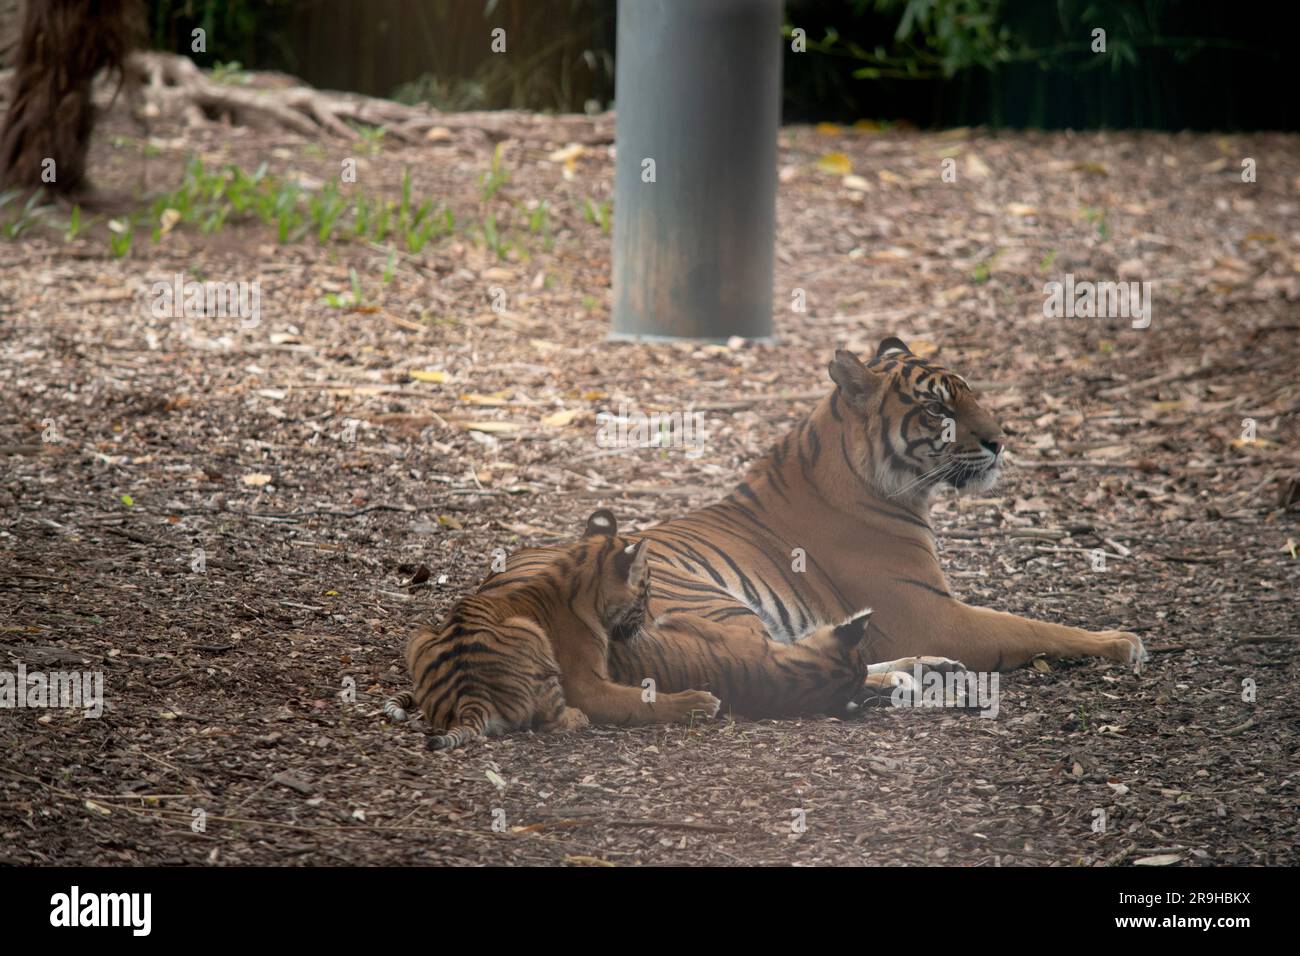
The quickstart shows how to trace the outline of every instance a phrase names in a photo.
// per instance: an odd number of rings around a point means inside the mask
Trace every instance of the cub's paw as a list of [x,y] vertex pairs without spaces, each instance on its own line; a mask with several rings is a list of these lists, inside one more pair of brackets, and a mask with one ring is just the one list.
[[585,729],[591,725],[587,717],[582,711],[568,706],[556,719],[545,727],[546,731],[557,732],[570,732]]
[[1140,637],[1134,633],[1117,630],[1100,631],[1099,637],[1111,641],[1111,647],[1107,656],[1120,662],[1129,664],[1132,668],[1134,673],[1140,673],[1150,656],[1146,650]]
[[721,706],[721,701],[712,694],[706,691],[685,691],[671,695],[675,719],[682,720],[687,719],[693,715],[702,715],[711,718],[716,716]]

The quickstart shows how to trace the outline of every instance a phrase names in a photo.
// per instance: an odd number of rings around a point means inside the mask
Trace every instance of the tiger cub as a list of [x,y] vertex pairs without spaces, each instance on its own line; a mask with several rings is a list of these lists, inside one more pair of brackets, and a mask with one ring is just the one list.
[[[387,702],[384,712],[397,721],[417,706],[431,732],[429,749],[455,748],[469,740],[515,729],[572,730],[587,726],[589,720],[626,724],[682,719],[695,709],[716,712],[718,701],[707,693],[666,694],[660,707],[641,705],[629,714],[623,691],[639,694],[634,688],[607,689],[603,685],[609,639],[623,640],[640,629],[649,597],[643,545],[617,538],[613,514],[601,509],[590,517],[584,537],[570,547],[535,550],[545,561],[522,575],[494,575],[475,593],[458,600],[438,629],[422,626],[407,644],[406,659],[415,689]],[[574,678],[569,682],[561,671],[561,664]]]

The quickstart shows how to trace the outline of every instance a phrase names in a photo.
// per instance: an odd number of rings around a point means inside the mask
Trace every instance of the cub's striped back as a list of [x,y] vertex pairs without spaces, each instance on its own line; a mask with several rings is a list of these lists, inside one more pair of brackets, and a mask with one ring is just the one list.
[[440,627],[420,627],[407,645],[406,658],[414,689],[386,703],[385,712],[391,719],[403,720],[409,710],[418,709],[431,731],[430,749],[455,748],[469,740],[515,729],[570,730],[588,725],[586,715],[565,703],[557,646],[564,660],[593,660],[603,669],[609,636],[621,639],[639,629],[647,600],[645,585],[637,572],[645,566],[640,545],[618,540],[613,515],[603,509],[590,516],[585,537],[572,545],[521,552],[508,572],[486,579],[478,592],[458,600]]

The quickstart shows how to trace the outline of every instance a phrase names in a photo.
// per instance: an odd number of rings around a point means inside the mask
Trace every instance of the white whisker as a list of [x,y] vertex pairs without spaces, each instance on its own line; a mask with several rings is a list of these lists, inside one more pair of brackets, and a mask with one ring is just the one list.
[[935,467],[917,476],[891,493],[887,497],[894,498],[905,493],[928,479],[942,480],[949,474],[958,469],[960,464],[950,458]]

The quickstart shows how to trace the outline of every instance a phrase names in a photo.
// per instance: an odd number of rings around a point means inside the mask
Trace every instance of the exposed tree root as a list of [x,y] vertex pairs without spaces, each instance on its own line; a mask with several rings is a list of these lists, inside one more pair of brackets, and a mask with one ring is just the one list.
[[410,118],[406,113],[410,108],[395,103],[363,97],[322,92],[303,86],[276,88],[220,83],[212,79],[186,57],[150,51],[132,56],[131,67],[140,72],[146,109],[164,114],[180,112],[195,126],[224,115],[236,124],[270,123],[313,138],[323,133],[351,139],[356,134],[345,121],[374,126],[386,126],[396,136],[407,139],[406,130],[395,125]]
[[[348,123],[384,128],[386,133],[406,142],[419,142],[439,128],[449,131],[477,130],[494,140],[512,139],[575,142],[590,144],[613,142],[614,114],[550,116],[519,111],[445,112],[357,94],[315,90],[284,74],[261,72],[242,73],[243,82],[219,82],[186,57],[154,51],[132,53],[126,68],[138,83],[146,116],[179,116],[196,127],[216,121],[285,129],[313,139],[323,135],[354,140],[356,132]],[[6,72],[0,72],[0,89],[6,88]]]

